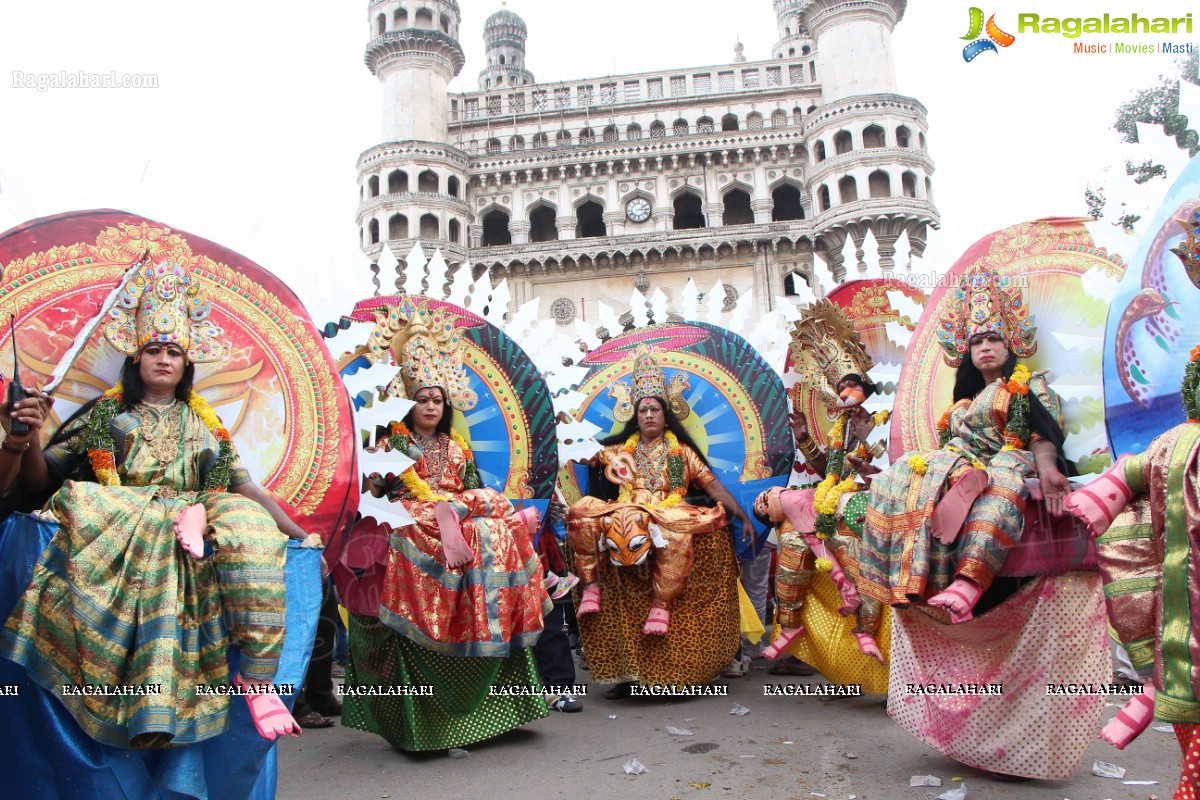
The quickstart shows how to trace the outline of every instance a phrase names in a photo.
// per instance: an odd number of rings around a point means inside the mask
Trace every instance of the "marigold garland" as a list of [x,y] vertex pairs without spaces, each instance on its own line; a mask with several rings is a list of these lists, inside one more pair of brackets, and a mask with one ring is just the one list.
[[1190,360],[1185,369],[1183,383],[1181,387],[1181,398],[1183,407],[1190,423],[1200,423],[1200,374],[1200,345],[1196,345],[1190,353]]
[[823,572],[830,572],[832,568],[832,562],[826,558],[816,558],[814,565],[817,570]]
[[[85,444],[93,471],[99,483],[106,486],[121,486],[115,458],[116,445],[111,430],[111,420],[123,410],[123,385],[119,382],[103,394],[90,415],[85,434]],[[215,465],[207,474],[202,488],[206,491],[226,491],[230,482],[234,452],[230,434],[208,402],[196,392],[191,392],[187,402],[188,406],[205,425],[218,441],[218,457]]]
[[[664,435],[668,448],[668,455],[667,459],[669,492],[666,497],[660,501],[642,504],[652,508],[667,508],[680,504],[686,491],[684,462],[681,447],[676,435],[668,430]],[[633,455],[641,441],[640,433],[636,432],[626,440],[622,448],[624,452]],[[618,502],[628,504],[632,502],[632,486],[624,483],[619,489]]]
[[911,470],[916,474],[922,476],[926,474],[928,467],[927,459],[923,455],[915,454],[909,457],[908,462]]
[[813,506],[817,514],[815,529],[819,538],[825,538],[836,533],[836,515],[840,496],[844,493],[857,490],[857,486],[852,476],[842,479],[837,473],[829,473],[818,486],[814,494]]

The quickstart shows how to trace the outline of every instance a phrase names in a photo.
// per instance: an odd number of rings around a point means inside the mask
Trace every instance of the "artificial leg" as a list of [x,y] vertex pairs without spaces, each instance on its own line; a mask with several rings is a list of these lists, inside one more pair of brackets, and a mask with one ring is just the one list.
[[[234,678],[234,684],[249,691],[245,697],[250,714],[258,733],[267,740],[275,740],[278,736],[287,735],[299,736],[303,732],[277,694],[273,692],[269,681],[245,681],[239,673]],[[252,691],[260,688],[260,692]]]
[[989,478],[985,470],[973,469],[964,474],[938,500],[929,524],[931,535],[946,545],[952,544],[960,532],[974,502],[987,488]]
[[983,588],[970,579],[960,577],[951,583],[945,590],[929,599],[927,604],[931,606],[946,608],[950,613],[952,623],[959,623],[967,621],[973,618],[973,608],[983,593]]
[[1147,680],[1143,685],[1143,694],[1133,696],[1109,723],[1102,728],[1099,735],[1101,739],[1111,744],[1118,749],[1123,749],[1147,728],[1153,720],[1155,690],[1151,680]]
[[186,508],[175,516],[173,523],[173,527],[177,540],[182,548],[194,558],[199,559],[204,557],[204,536],[207,531],[207,516],[205,508],[202,504],[196,503]]
[[1133,493],[1125,478],[1125,470],[1129,455],[1122,455],[1109,470],[1086,486],[1069,493],[1064,501],[1064,505],[1082,519],[1093,537],[1097,537],[1104,533],[1117,515],[1133,497]]
[[441,537],[444,557],[448,568],[453,569],[470,565],[474,560],[474,555],[462,534],[459,514],[450,504],[444,501],[440,501],[435,505],[434,513]]

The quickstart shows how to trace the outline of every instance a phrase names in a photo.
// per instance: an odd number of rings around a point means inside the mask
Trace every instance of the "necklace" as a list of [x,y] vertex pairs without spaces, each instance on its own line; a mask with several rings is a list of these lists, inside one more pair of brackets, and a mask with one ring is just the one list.
[[171,463],[178,455],[182,437],[180,418],[175,407],[177,401],[173,399],[163,404],[140,403],[133,411],[141,421],[141,437],[147,449],[162,464]]
[[440,488],[444,478],[445,470],[448,460],[448,438],[437,434],[427,437],[417,432],[413,431],[411,435],[413,443],[420,449],[425,459],[427,479],[432,488]]
[[642,476],[647,489],[653,492],[659,491],[664,484],[663,473],[667,451],[665,440],[661,439],[650,446],[640,442],[635,447],[634,458],[638,474]]

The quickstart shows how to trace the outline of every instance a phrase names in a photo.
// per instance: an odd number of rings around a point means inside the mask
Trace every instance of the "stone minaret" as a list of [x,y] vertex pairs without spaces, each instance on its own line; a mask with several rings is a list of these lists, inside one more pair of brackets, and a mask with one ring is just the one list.
[[[926,109],[920,102],[897,92],[891,34],[906,9],[906,0],[774,0],[778,16],[790,24],[793,39],[798,29],[814,43],[809,71],[821,90],[821,105],[810,112],[804,124],[810,163],[810,181],[819,249],[823,252],[837,280],[852,280],[865,267],[863,243],[869,230],[878,244],[880,264],[885,271],[899,267],[894,260],[896,240],[906,231],[914,256],[924,251],[927,227],[937,227],[939,218],[931,197],[933,164],[928,154]],[[855,245],[857,264],[843,264],[842,249],[849,238]]]
[[486,67],[479,74],[479,87],[480,91],[497,90],[528,85],[535,83],[533,74],[526,68],[525,44],[528,36],[527,26],[520,16],[505,8],[489,16],[485,23],[483,33],[486,49]]
[[[382,90],[382,143],[361,154],[357,164],[360,199],[358,214],[362,248],[369,257],[377,259],[386,241],[399,259],[404,259],[417,239],[428,257],[441,247],[450,262],[463,260],[469,215],[466,198],[467,155],[449,143],[448,124],[452,109],[447,86],[464,66],[464,54],[458,40],[460,13],[456,0],[373,0],[368,7],[369,36],[364,62],[380,82]],[[391,291],[389,276],[380,276],[383,292]]]

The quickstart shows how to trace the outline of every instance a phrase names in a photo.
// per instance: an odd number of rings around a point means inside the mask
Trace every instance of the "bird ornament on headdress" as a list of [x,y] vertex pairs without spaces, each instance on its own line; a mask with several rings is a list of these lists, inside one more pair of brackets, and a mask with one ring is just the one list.
[[207,363],[221,360],[225,355],[225,348],[218,338],[225,332],[210,322],[211,304],[197,281],[191,277],[183,266],[172,261],[142,267],[122,288],[104,326],[104,335],[112,346],[127,356],[136,356],[145,345],[152,343],[177,345],[184,350],[190,363]]
[[957,367],[968,353],[970,340],[974,337],[985,334],[994,334],[1002,338],[1011,352],[1019,358],[1031,357],[1037,351],[1036,330],[1019,286],[1012,276],[1002,275],[990,268],[977,266],[960,277],[958,284],[950,289],[941,311],[937,333],[938,340],[944,350],[944,359],[948,366]]

